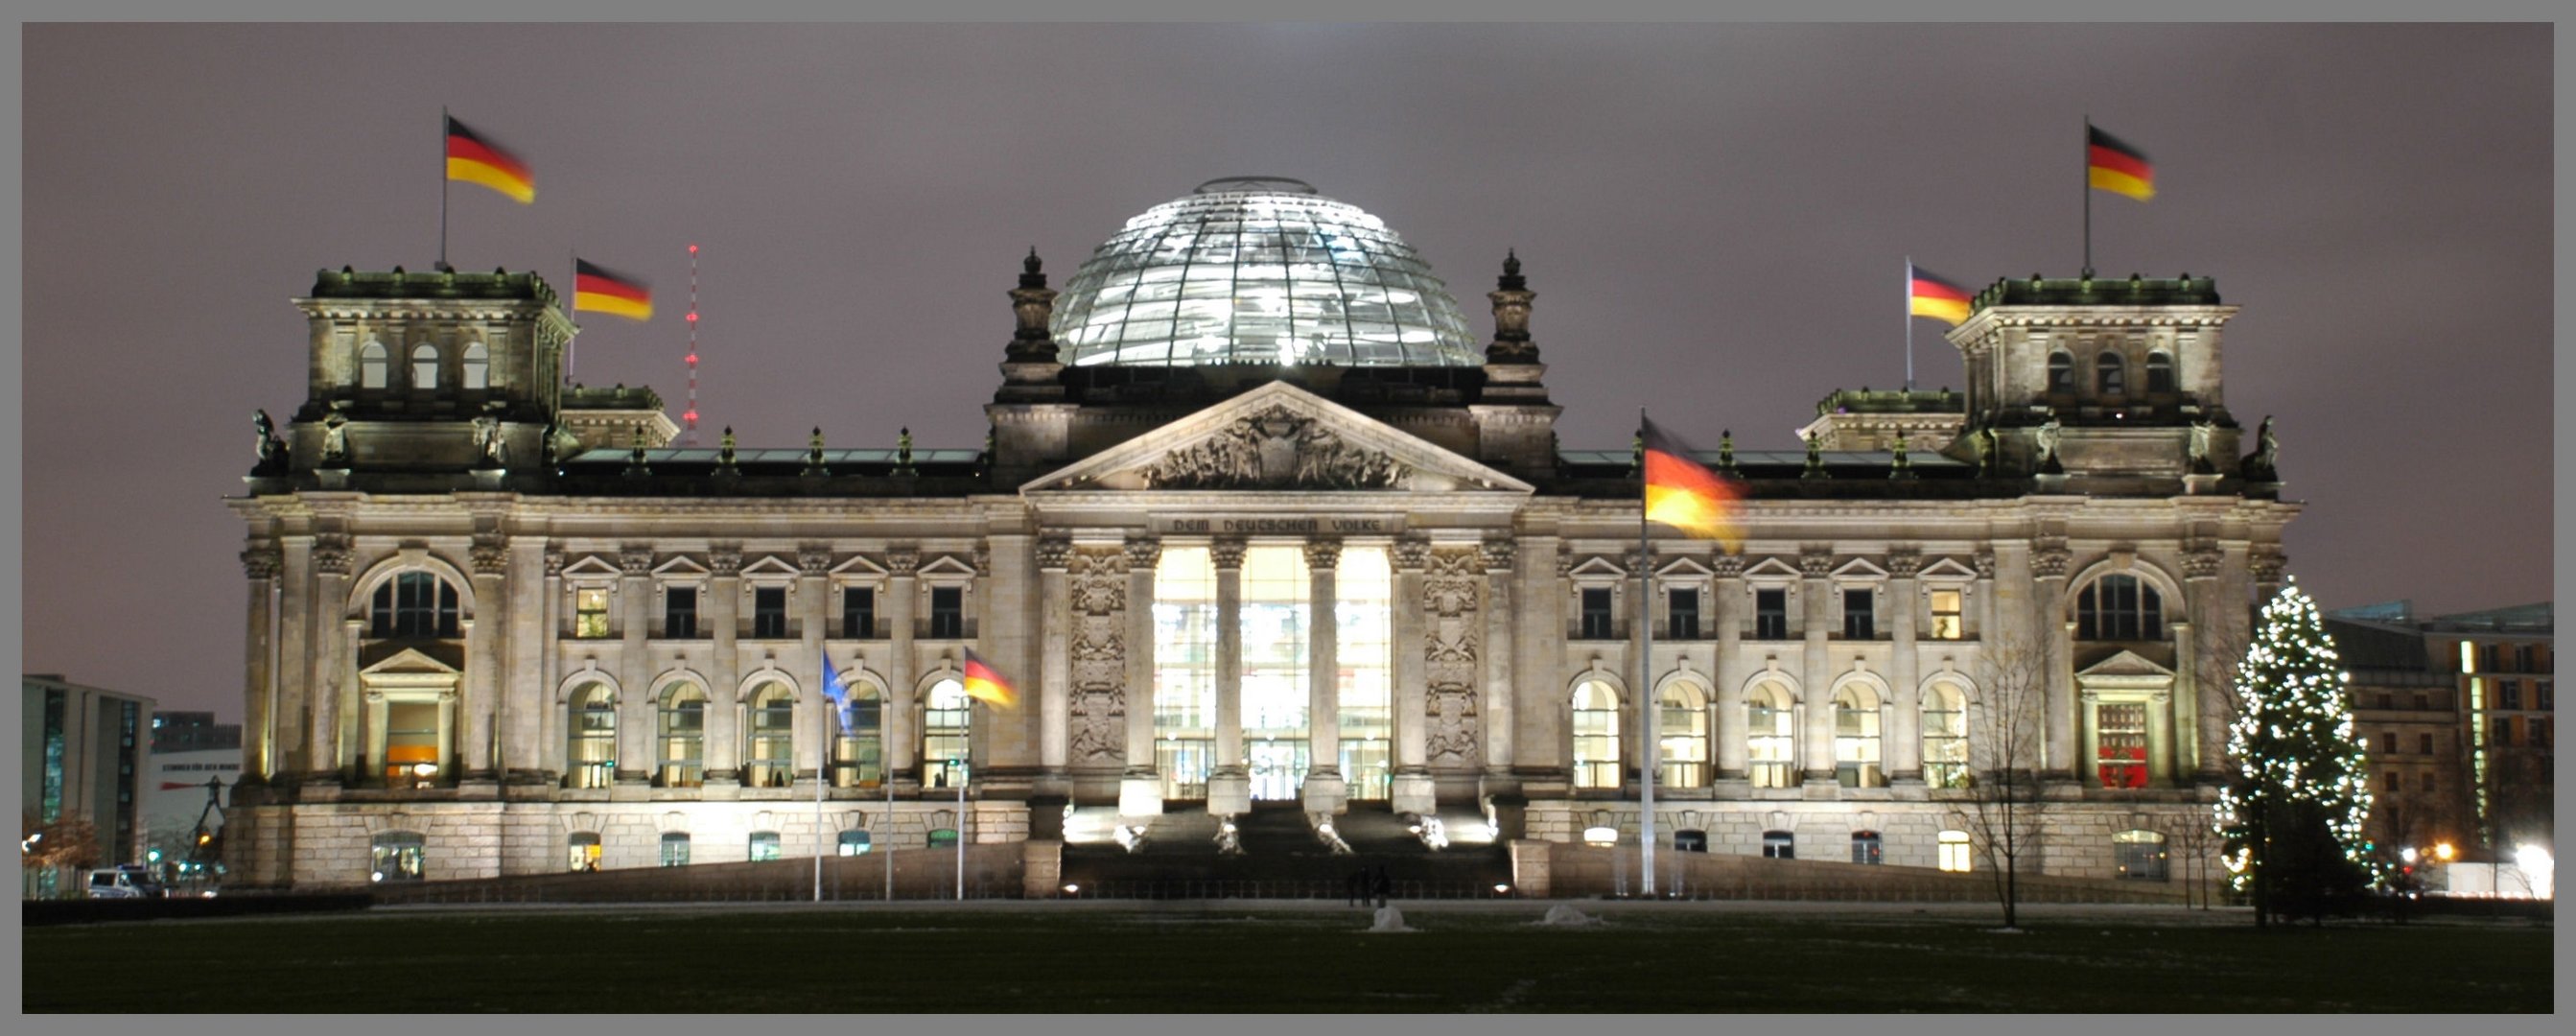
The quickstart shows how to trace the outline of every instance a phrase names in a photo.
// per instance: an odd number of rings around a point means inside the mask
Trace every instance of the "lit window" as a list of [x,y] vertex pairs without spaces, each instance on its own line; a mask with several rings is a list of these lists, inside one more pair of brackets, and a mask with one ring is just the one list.
[[1615,639],[1614,624],[1613,591],[1605,587],[1581,589],[1581,639]]
[[861,830],[840,831],[838,838],[838,855],[844,857],[866,855],[872,846],[870,832]]
[[576,588],[575,593],[575,621],[574,636],[578,638],[605,638],[610,636],[608,601],[609,592],[605,587],[593,588]]
[[592,683],[574,691],[567,728],[567,762],[566,787],[580,789],[597,789],[611,787],[614,775],[616,723],[613,696],[605,684]]
[[660,861],[663,866],[669,867],[689,865],[691,856],[691,840],[689,835],[684,833],[666,833],[660,836]]
[[853,683],[849,686],[850,706],[835,719],[841,726],[835,748],[835,787],[879,788],[883,779],[883,703],[875,687],[865,683]]
[[1971,838],[1966,832],[1957,830],[1944,830],[1937,834],[1937,862],[1939,871],[1965,873],[1971,871]]
[[929,691],[923,721],[921,765],[922,769],[921,783],[926,787],[944,789],[958,787],[968,779],[969,742],[968,733],[970,702],[959,680],[952,678],[938,681]]
[[382,832],[371,840],[370,881],[375,882],[402,882],[423,880],[425,876],[425,844],[422,834],[410,832]]
[[1337,564],[1335,613],[1337,625],[1339,673],[1336,690],[1339,728],[1338,755],[1349,799],[1387,801],[1391,793],[1393,618],[1393,572],[1388,551],[1381,547],[1351,546],[1342,551]]
[[1766,831],[1763,835],[1763,854],[1764,858],[1785,859],[1795,859],[1795,842],[1791,831]]
[[360,387],[366,389],[381,389],[387,387],[388,375],[388,350],[381,342],[370,341],[361,348],[359,353]]
[[1966,786],[1967,762],[1966,720],[1963,693],[1951,683],[1936,683],[1922,696],[1922,743],[1923,776],[1927,786],[1933,788],[1958,788]]
[[2144,703],[2106,703],[2095,705],[2098,777],[2103,788],[2145,788],[2148,776],[2147,707]]
[[1877,831],[1856,831],[1851,836],[1851,862],[1855,864],[1870,865],[1879,865],[1883,863],[1883,840]]
[[2146,363],[2147,388],[2150,393],[2171,393],[2177,390],[2172,356],[2164,352],[2156,351],[2149,354]]
[[438,351],[435,346],[426,343],[415,346],[412,352],[412,366],[411,383],[415,389],[428,390],[437,388],[439,365]]
[[2117,395],[2125,392],[2125,363],[2117,353],[2105,351],[2097,356],[2097,392],[2102,395]]
[[1241,711],[1245,760],[1255,801],[1294,800],[1298,795],[1311,757],[1308,724],[1311,695],[1308,662],[1311,583],[1302,547],[1280,545],[1248,547],[1240,575],[1243,597],[1239,630],[1242,644]]
[[793,782],[795,694],[782,684],[767,681],[751,695],[747,751],[742,772],[742,784],[747,787],[788,787]]
[[705,695],[695,684],[682,681],[665,687],[657,713],[659,749],[656,783],[664,787],[698,787],[703,782]]
[[1592,826],[1585,829],[1583,837],[1587,845],[1598,847],[1606,847],[1617,844],[1618,836],[1616,828],[1605,826]]
[[2115,574],[2104,576],[2086,586],[2079,596],[2077,639],[2089,641],[2158,641],[2163,639],[2161,598],[2157,591],[2134,576]]
[[598,870],[602,855],[601,839],[597,833],[583,832],[570,835],[568,842],[568,869],[577,872]]
[[2131,830],[2114,834],[2114,842],[2119,877],[2123,879],[2162,882],[2168,880],[2168,858],[2165,835],[2145,830]]
[[1748,763],[1751,785],[1756,788],[1786,788],[1796,784],[1792,766],[1793,726],[1794,711],[1789,693],[1780,684],[1766,682],[1757,686],[1748,696],[1747,707]]
[[1834,700],[1835,744],[1837,781],[1842,787],[1883,787],[1886,783],[1881,761],[1880,716],[1876,695],[1866,687],[1847,684],[1837,689]]
[[693,638],[697,636],[698,591],[695,586],[673,586],[665,588],[665,611],[664,636],[670,638]]
[[439,733],[442,705],[435,701],[386,701],[385,708],[384,773],[387,786],[397,788],[420,788],[435,784],[443,764]]
[[1588,680],[1578,686],[1573,697],[1573,722],[1575,785],[1578,789],[1616,789],[1620,787],[1618,701],[1609,684],[1596,680]]
[[933,848],[953,848],[957,846],[959,841],[958,831],[953,828],[932,829],[928,834],[928,847]]
[[402,572],[376,588],[372,598],[369,636],[378,638],[401,637],[434,637],[453,638],[460,635],[458,595],[455,587],[431,572]]
[[1950,640],[1962,639],[1964,635],[1963,614],[1963,592],[1953,589],[1937,589],[1930,592],[1931,618],[1929,639]]
[[489,389],[489,351],[484,343],[477,341],[469,344],[462,354],[461,388],[471,390]]
[[753,862],[775,861],[782,858],[781,836],[778,832],[770,831],[751,832],[749,839],[749,859]]
[[1658,780],[1663,786],[1689,788],[1707,784],[1708,736],[1708,713],[1702,691],[1694,684],[1676,683],[1660,692],[1662,714],[1658,717],[1661,748]]
[[1755,594],[1756,606],[1756,619],[1755,638],[1762,640],[1784,640],[1790,638],[1786,600],[1787,594],[1786,589],[1758,589]]
[[754,590],[754,618],[753,639],[782,639],[788,636],[786,609],[786,589],[782,587],[759,587]]
[[2047,390],[2049,394],[2070,395],[2075,391],[2072,356],[2064,352],[2054,352],[2049,358],[2047,366]]

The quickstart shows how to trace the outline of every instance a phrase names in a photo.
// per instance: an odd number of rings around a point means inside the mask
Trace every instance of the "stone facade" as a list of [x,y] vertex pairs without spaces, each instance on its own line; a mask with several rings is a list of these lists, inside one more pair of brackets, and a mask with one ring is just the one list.
[[[1022,276],[989,450],[681,450],[594,440],[599,424],[552,384],[569,328],[535,275],[323,273],[309,299],[313,380],[295,425],[230,504],[247,528],[246,770],[229,846],[241,879],[297,887],[365,881],[384,836],[419,837],[429,879],[563,869],[572,838],[597,837],[602,868],[656,865],[663,834],[688,833],[695,862],[743,860],[752,831],[776,831],[788,856],[813,851],[816,784],[824,785],[825,832],[867,830],[879,845],[916,846],[956,823],[953,780],[964,780],[974,843],[1052,838],[1069,803],[1142,819],[1167,810],[1491,811],[1513,837],[1575,842],[1592,826],[1635,832],[1644,686],[1663,701],[1657,831],[1704,831],[1710,853],[1760,853],[1764,832],[1785,830],[1830,860],[1857,829],[1880,832],[1887,862],[1927,865],[1981,768],[2036,769],[2051,789],[2048,873],[2109,875],[2115,832],[2180,830],[2212,800],[2231,706],[2223,676],[2247,632],[2250,601],[2278,585],[2284,504],[2267,450],[2253,469],[2218,393],[2222,306],[2210,282],[2001,281],[1951,337],[1969,361],[1963,430],[1939,452],[1703,455],[1744,487],[1740,550],[1657,527],[1651,553],[1638,554],[1638,487],[1627,451],[1559,451],[1518,270],[1493,295],[1507,336],[1480,367],[1065,367],[1038,319],[1051,295],[1033,257]],[[470,339],[487,367],[418,384],[367,367],[366,342],[447,364]],[[959,685],[968,649],[1017,683],[1017,706],[972,703]],[[818,688],[827,656],[863,704],[845,731]],[[2027,717],[2031,751],[2005,754],[1986,732],[2001,715]],[[2078,352],[2082,379],[2049,381]]]

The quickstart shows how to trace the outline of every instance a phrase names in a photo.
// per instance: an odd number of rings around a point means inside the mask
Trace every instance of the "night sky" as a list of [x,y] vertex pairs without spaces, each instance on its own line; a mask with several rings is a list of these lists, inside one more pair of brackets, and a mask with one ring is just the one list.
[[[923,447],[977,447],[1012,321],[1005,295],[1032,245],[1057,285],[1129,217],[1220,175],[1290,175],[1383,218],[1445,278],[1481,341],[1500,258],[1516,247],[1538,297],[1532,320],[1568,448],[1624,448],[1639,404],[1686,438],[1784,450],[1831,389],[1898,386],[1904,373],[1903,257],[1976,287],[2004,276],[2073,276],[2081,261],[2081,125],[2086,114],[2154,159],[2160,195],[2150,204],[2094,194],[2094,264],[2104,276],[2207,274],[2243,313],[2226,331],[2227,403],[2246,425],[2277,414],[2286,496],[2310,505],[2287,533],[2290,570],[2329,608],[2406,597],[2437,613],[2547,600],[2551,569],[2551,59],[2548,27],[1046,26],[549,27],[35,26],[25,27],[25,668],[240,718],[244,617],[241,525],[223,505],[252,463],[251,411],[286,417],[303,400],[304,317],[289,304],[323,267],[428,269],[437,257],[440,105],[527,159],[539,183],[533,206],[463,183],[451,192],[449,261],[568,277],[571,252],[653,282],[660,313],[647,325],[591,316],[576,348],[579,381],[653,385],[677,413],[685,388],[686,245],[701,245],[703,438],[731,423],[746,446],[798,446],[817,423],[832,447],[889,447],[906,424]],[[1924,320],[1914,330],[1919,386],[1960,386],[1958,353]]]

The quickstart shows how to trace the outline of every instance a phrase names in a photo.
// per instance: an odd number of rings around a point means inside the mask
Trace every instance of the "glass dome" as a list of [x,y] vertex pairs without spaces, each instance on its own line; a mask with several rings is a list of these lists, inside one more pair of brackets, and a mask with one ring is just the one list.
[[1321,196],[1309,184],[1284,178],[1243,177],[1214,180],[1132,219],[1069,278],[1053,312],[1051,330],[1070,365],[1328,364],[1346,366],[1465,366],[1483,363],[1455,301],[1419,256],[1379,219],[1351,205]]

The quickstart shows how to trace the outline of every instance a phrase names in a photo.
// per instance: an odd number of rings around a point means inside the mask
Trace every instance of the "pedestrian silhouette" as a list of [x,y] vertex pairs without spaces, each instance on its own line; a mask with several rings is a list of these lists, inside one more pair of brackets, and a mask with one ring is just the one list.
[[1381,908],[1385,907],[1392,888],[1391,878],[1384,864],[1377,865],[1373,883],[1376,905]]

